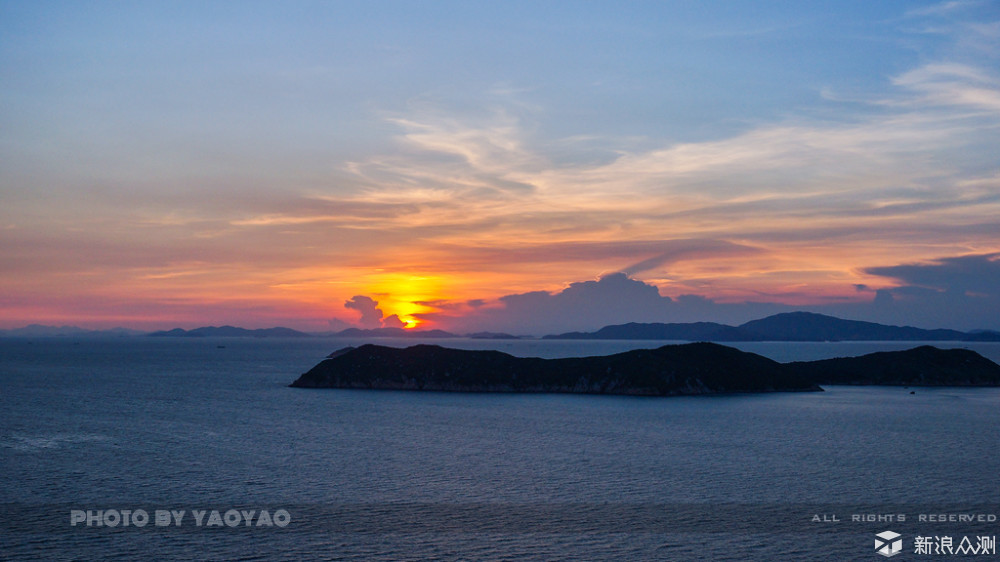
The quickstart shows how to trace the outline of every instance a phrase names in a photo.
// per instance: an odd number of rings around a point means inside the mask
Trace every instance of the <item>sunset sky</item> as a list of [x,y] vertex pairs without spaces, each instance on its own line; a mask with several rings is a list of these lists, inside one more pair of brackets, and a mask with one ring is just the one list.
[[252,328],[281,325],[311,331],[387,326],[541,334],[632,321],[739,323],[777,312],[806,309],[847,318],[928,327],[1000,329],[1000,1],[915,1],[399,2],[295,1],[34,2],[1,0],[0,5],[0,329],[38,324],[155,329],[229,324]]

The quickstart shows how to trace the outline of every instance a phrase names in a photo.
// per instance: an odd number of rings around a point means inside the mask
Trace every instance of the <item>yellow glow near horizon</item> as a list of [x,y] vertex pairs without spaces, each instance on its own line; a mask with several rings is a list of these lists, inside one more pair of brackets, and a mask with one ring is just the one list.
[[423,322],[414,315],[433,311],[433,308],[419,303],[445,299],[443,292],[444,280],[439,276],[398,273],[378,273],[367,286],[367,291],[375,297],[385,317],[395,314],[406,324],[405,328],[410,329],[418,327]]

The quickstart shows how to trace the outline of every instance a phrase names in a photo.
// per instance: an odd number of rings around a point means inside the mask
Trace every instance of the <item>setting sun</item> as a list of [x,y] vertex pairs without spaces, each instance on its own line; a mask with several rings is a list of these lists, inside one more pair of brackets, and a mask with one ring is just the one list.
[[395,314],[405,324],[404,328],[411,329],[420,326],[424,322],[417,316],[422,313],[433,312],[433,307],[423,304],[443,299],[443,280],[440,276],[397,273],[379,273],[368,286],[369,293],[375,295],[379,303],[379,307],[387,318]]

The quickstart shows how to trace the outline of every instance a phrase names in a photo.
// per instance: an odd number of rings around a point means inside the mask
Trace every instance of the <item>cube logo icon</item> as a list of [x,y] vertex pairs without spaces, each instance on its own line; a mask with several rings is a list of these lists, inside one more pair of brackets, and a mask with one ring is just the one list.
[[900,534],[890,531],[885,531],[875,535],[876,537],[875,544],[876,552],[886,557],[891,557],[899,554],[902,550],[902,542]]

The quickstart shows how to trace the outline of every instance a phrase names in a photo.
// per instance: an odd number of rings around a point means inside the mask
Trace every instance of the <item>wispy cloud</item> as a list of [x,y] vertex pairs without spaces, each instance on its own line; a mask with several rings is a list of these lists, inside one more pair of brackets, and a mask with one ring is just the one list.
[[905,73],[894,79],[894,83],[920,93],[919,97],[906,101],[911,104],[926,104],[940,106],[955,106],[984,110],[994,114],[1000,114],[1000,78],[991,75],[982,69],[963,64],[953,63],[928,64],[927,65]]
[[457,197],[483,199],[502,199],[509,195],[521,196],[532,192],[536,187],[526,181],[529,173],[544,168],[545,162],[524,145],[525,131],[520,119],[505,109],[495,109],[486,116],[470,121],[432,111],[422,111],[411,117],[390,117],[386,120],[403,130],[397,139],[401,150],[395,154],[347,164],[346,169],[367,181],[369,187],[367,195],[374,200],[390,199],[396,201],[406,199],[421,201],[448,200]]
[[975,6],[982,5],[983,2],[976,0],[949,0],[947,1],[909,10],[904,14],[909,17],[924,16],[939,16],[952,14],[967,8]]
[[760,250],[746,246],[718,240],[674,240],[664,244],[664,251],[627,267],[620,271],[629,276],[634,276],[647,271],[656,269],[683,259],[693,257],[703,259],[723,259],[727,257],[740,256],[756,253]]
[[[897,103],[881,112],[864,111],[853,119],[830,122],[789,119],[786,123],[758,126],[734,137],[712,141],[674,144],[645,151],[621,151],[612,162],[558,166],[545,159],[540,139],[531,138],[531,128],[503,113],[494,114],[495,122],[463,124],[452,118],[394,119],[404,130],[400,137],[411,152],[354,163],[350,169],[375,185],[364,197],[372,201],[412,203],[428,213],[452,214],[458,220],[477,220],[493,217],[506,224],[516,224],[532,217],[568,219],[576,212],[600,233],[610,222],[651,233],[657,230],[644,219],[672,212],[672,228],[680,237],[696,235],[699,226],[682,215],[710,217],[716,210],[765,201],[778,212],[838,215],[876,209],[882,217],[931,209],[947,199],[975,207],[975,203],[961,194],[978,177],[948,165],[949,155],[960,154],[966,143],[996,136],[1000,120],[1000,85],[987,71],[969,65],[931,65],[902,74],[893,81],[899,88]],[[594,220],[593,212],[603,213],[608,221]],[[730,235],[741,236],[740,229],[730,229]],[[883,100],[872,100],[871,107],[877,107]],[[982,110],[974,114],[962,109]]]

